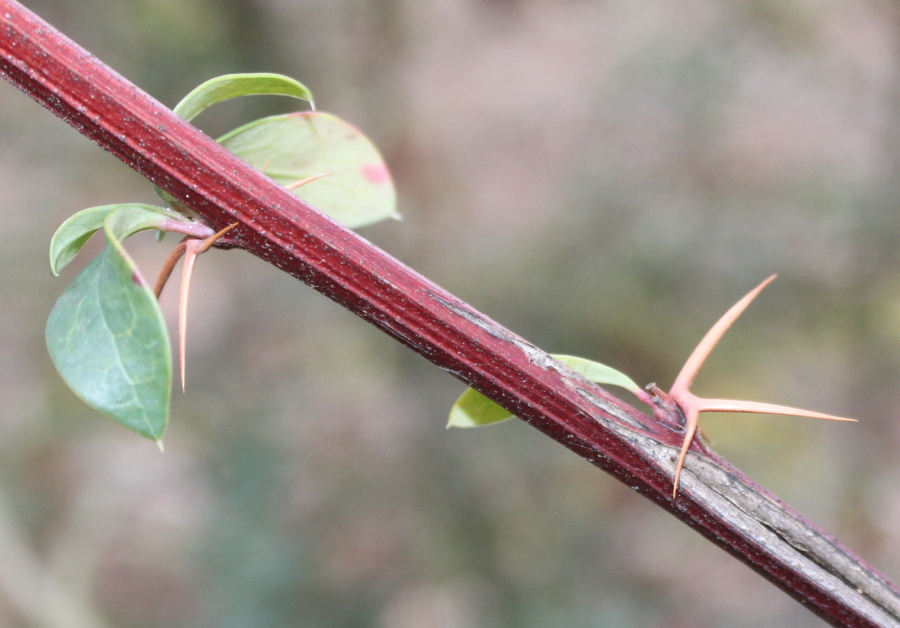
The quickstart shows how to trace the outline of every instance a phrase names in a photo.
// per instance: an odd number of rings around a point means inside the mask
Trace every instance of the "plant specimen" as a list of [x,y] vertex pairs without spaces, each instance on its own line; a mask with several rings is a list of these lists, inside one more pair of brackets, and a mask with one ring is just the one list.
[[[881,626],[898,624],[900,591],[857,556],[720,458],[714,463],[714,476],[697,479],[711,490],[688,494],[681,500],[669,499],[665,464],[655,457],[659,450],[653,438],[632,438],[609,424],[619,416],[642,420],[633,408],[608,395],[600,408],[595,399],[572,389],[570,376],[548,367],[545,353],[375,246],[320,213],[305,202],[234,157],[14,0],[0,0],[3,33],[0,37],[0,68],[5,78],[134,169],[187,204],[216,229],[237,221],[240,225],[227,235],[236,245],[296,277],[449,372],[515,408],[530,425],[640,493],[761,574],[825,620],[840,626]],[[653,409],[660,421],[646,421],[644,434],[672,443],[672,426],[678,424],[678,406],[663,393]],[[214,229],[208,229],[195,237],[206,238]],[[594,422],[590,416],[602,416],[607,420]]]

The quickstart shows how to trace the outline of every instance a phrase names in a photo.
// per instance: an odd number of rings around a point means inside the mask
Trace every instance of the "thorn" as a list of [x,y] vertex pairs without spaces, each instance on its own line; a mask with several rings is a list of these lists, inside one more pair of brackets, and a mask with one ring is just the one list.
[[260,172],[264,174],[266,171],[271,162],[271,158],[270,157],[264,164],[260,170]]
[[158,301],[165,286],[175,266],[184,253],[186,248],[185,241],[189,238],[185,238],[175,247],[166,260],[159,274],[154,290],[155,295]]
[[238,225],[239,223],[236,222],[231,224],[212,235],[203,240],[200,247],[199,253],[203,253],[213,246],[217,240],[218,240]]
[[164,453],[164,445],[162,439],[160,438],[161,439],[157,439],[156,442],[161,453]]
[[778,276],[773,274],[729,309],[713,326],[703,338],[691,354],[676,379],[672,387],[672,391],[689,389],[697,373],[714,347],[733,323],[762,290]]
[[778,405],[757,402],[717,399],[705,399],[696,396],[689,390],[698,371],[717,343],[734,322],[755,298],[777,275],[772,275],[730,308],[710,329],[691,354],[672,386],[669,395],[676,403],[685,416],[685,437],[677,459],[672,496],[676,498],[680,477],[689,448],[698,429],[698,413],[708,411],[756,413],[796,416],[841,421],[856,421],[852,419]]
[[178,319],[179,345],[179,362],[182,391],[185,392],[185,357],[187,316],[190,287],[195,262],[200,253],[202,241],[196,240],[191,240],[186,243],[186,248],[179,296]]
[[190,289],[194,266],[198,256],[208,250],[219,239],[239,224],[234,223],[203,240],[191,239],[181,243],[184,247],[184,264],[182,270],[182,277],[179,296],[178,319],[179,345],[179,362],[182,390],[185,391],[186,334],[188,305]]
[[753,413],[792,416],[850,422],[859,422],[854,419],[784,406],[758,402],[715,399],[700,399],[700,412],[708,411],[719,412]]
[[686,421],[685,426],[685,436],[678,457],[673,485],[673,499],[677,496],[677,492],[681,473],[686,457],[689,448],[692,442],[698,427],[698,419],[699,409],[696,403],[698,401],[696,397],[689,393],[688,395],[681,398],[673,397],[685,416]]
[[326,176],[332,174],[331,172],[325,172],[320,174],[314,175],[291,183],[284,185],[287,189],[292,191],[309,183],[313,181]]

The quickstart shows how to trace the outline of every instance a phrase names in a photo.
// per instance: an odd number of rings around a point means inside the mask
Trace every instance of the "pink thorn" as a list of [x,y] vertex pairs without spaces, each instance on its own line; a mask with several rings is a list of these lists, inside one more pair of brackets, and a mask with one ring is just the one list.
[[718,399],[705,399],[695,396],[689,389],[697,372],[722,336],[752,301],[777,275],[772,275],[730,308],[707,333],[692,353],[673,384],[670,395],[685,415],[685,436],[677,461],[673,486],[673,500],[677,495],[680,477],[688,451],[698,428],[698,417],[700,412],[711,411],[757,413],[796,416],[839,421],[856,421],[852,419],[779,405],[755,402]]
[[182,391],[185,392],[185,362],[187,317],[190,288],[195,261],[200,254],[203,241],[194,239],[187,241],[182,270],[182,277],[179,296],[178,325],[179,337],[179,361]]
[[753,300],[777,275],[773,274],[729,309],[713,326],[702,339],[690,356],[673,384],[670,394],[674,394],[677,390],[688,390],[700,368],[717,343],[733,323]]
[[842,417],[790,407],[772,404],[756,402],[718,399],[705,399],[699,398],[699,412],[705,412],[712,411],[767,414],[793,416],[840,421],[858,422],[856,419]]
[[287,189],[292,191],[309,183],[318,179],[326,176],[332,174],[330,171],[308,177],[285,185]]
[[679,397],[675,398],[675,400],[685,416],[686,421],[685,428],[685,436],[678,457],[673,485],[673,500],[676,496],[681,472],[689,449],[698,428],[698,417],[700,410],[700,404],[701,400],[688,391],[684,391]]

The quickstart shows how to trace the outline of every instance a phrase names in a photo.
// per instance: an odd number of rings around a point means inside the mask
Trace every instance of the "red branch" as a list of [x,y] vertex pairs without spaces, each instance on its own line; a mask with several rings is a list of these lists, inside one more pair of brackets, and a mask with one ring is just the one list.
[[698,443],[688,458],[677,499],[671,497],[674,462],[684,433],[669,426],[683,424],[675,409],[661,401],[661,422],[647,417],[560,365],[544,353],[313,208],[237,158],[13,0],[0,0],[0,70],[5,78],[121,160],[192,208],[216,229],[236,221],[235,244],[275,265],[362,317],[668,511],[775,583],[824,619],[838,626],[900,626],[900,592],[846,549]]

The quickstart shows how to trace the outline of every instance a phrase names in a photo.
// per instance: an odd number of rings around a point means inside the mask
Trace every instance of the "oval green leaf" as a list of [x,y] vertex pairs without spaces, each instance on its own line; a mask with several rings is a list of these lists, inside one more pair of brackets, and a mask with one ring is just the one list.
[[166,427],[171,389],[171,353],[165,323],[156,299],[134,263],[122,246],[121,240],[143,229],[155,228],[161,219],[170,217],[168,212],[148,206],[125,205],[107,214],[103,223],[106,247],[78,276],[59,298],[48,319],[46,337],[49,353],[59,373],[74,393],[89,405],[143,436],[159,441]]
[[266,73],[236,74],[220,76],[205,82],[193,90],[179,102],[172,111],[189,122],[211,105],[236,97],[254,95],[279,95],[292,97],[307,101],[315,109],[311,91],[302,84],[295,80],[283,75]]
[[330,114],[314,112],[302,112],[261,119],[234,130],[218,140],[227,149],[259,170],[265,168],[265,173],[278,183],[286,185],[325,173],[330,174],[293,190],[296,195],[349,228],[356,228],[389,218],[399,218],[396,209],[396,196],[391,176],[378,150],[366,136],[342,120]]
[[[512,418],[513,415],[480,393],[471,388],[467,388],[454,404],[450,412],[447,427],[457,427],[461,428],[476,427],[493,424]],[[633,392],[640,392],[640,389],[634,381],[622,373],[603,364],[575,356],[561,355],[552,355],[553,358],[564,364],[590,381],[603,385],[613,385],[627,389]]]
[[102,227],[105,219],[114,211],[127,207],[135,207],[142,211],[149,212],[149,215],[160,214],[160,219],[165,218],[176,220],[183,220],[182,215],[158,207],[141,204],[114,204],[89,208],[78,212],[65,221],[57,230],[51,240],[49,257],[52,275],[58,276],[59,272],[73,259],[94,233]]

